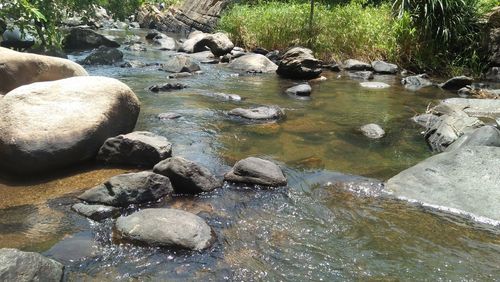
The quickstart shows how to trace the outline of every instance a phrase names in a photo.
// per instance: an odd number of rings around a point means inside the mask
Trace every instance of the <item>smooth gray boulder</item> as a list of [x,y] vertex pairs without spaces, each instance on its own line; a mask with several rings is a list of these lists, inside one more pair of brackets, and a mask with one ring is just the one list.
[[24,252],[16,249],[6,248],[2,248],[0,251],[0,281],[5,281],[28,282],[35,281],[46,282],[62,282],[64,266],[60,263],[49,258],[45,257],[38,253],[30,252]]
[[446,151],[450,151],[469,146],[491,146],[500,147],[500,132],[496,127],[486,125],[475,130],[471,132],[465,134],[460,137],[449,146],[446,149]]
[[79,199],[90,203],[95,203],[118,207],[125,207],[131,204],[137,204],[155,201],[167,195],[171,194],[173,190],[169,179],[162,175],[147,171],[143,171],[143,172],[123,174],[112,177],[106,182],[86,191],[78,196]]
[[[194,31],[189,34],[188,39],[184,41],[179,49],[180,52],[193,53],[194,53],[194,47],[196,44],[207,36],[207,34],[200,31]],[[199,49],[198,52],[200,52]],[[205,51],[207,50],[202,50]]]
[[439,121],[439,116],[432,114],[420,114],[422,115],[418,115],[411,118],[411,120],[423,127],[429,129],[427,128],[431,128],[435,123]]
[[345,70],[352,71],[369,71],[373,70],[373,67],[369,64],[368,63],[353,59],[349,59],[344,62],[343,67]]
[[109,206],[103,205],[92,205],[81,203],[77,203],[72,206],[72,210],[78,213],[95,221],[101,221],[107,218],[114,217],[118,217],[120,214],[120,209],[116,207]]
[[80,50],[91,49],[103,46],[114,48],[120,47],[120,44],[115,41],[111,40],[100,34],[90,29],[77,27],[70,30],[69,34],[65,37],[63,41],[63,45],[65,49],[74,50]]
[[447,209],[452,209],[495,220],[500,222],[500,192],[499,188],[500,178],[499,168],[500,152],[500,147],[473,146],[439,154],[431,157],[389,179],[386,185],[386,190],[398,197],[404,198]]
[[162,64],[161,66],[161,70],[168,72],[176,73],[187,72],[192,73],[200,70],[200,66],[192,60],[189,56],[181,55],[177,55],[169,58],[166,63]]
[[35,83],[19,87],[6,94],[0,104],[0,162],[0,167],[6,171],[21,175],[31,174],[48,171],[91,159],[96,156],[99,149],[107,138],[132,131],[136,123],[140,108],[140,103],[136,96],[128,86],[113,78],[81,76],[54,81]]
[[227,181],[254,184],[268,186],[283,186],[287,185],[287,180],[279,166],[270,161],[253,157],[248,157],[248,158],[238,161],[229,172],[225,174],[224,179]]
[[115,226],[117,232],[123,239],[153,246],[180,248],[192,250],[202,250],[211,246],[215,240],[215,236],[210,226],[201,217],[185,211],[174,209],[158,208],[160,209],[145,209],[137,212],[125,217],[121,217],[117,219]]
[[194,194],[211,191],[218,187],[222,186],[221,181],[217,180],[207,168],[181,157],[171,157],[156,164],[153,169],[153,172],[166,176],[170,179],[173,188],[176,193],[187,194]]
[[461,108],[466,113],[470,116],[479,117],[486,117],[495,119],[500,117],[500,99],[477,99],[455,98],[450,98],[441,102],[441,104]]
[[277,71],[278,66],[266,57],[260,54],[248,54],[242,56],[235,59],[230,63],[229,62],[228,67],[232,69],[237,71],[241,71],[249,73],[269,73]]
[[371,65],[373,69],[376,73],[385,74],[396,74],[398,71],[398,66],[394,64],[389,63],[382,61],[373,61],[371,64]]
[[364,88],[375,89],[382,89],[389,88],[390,86],[389,84],[381,82],[362,82],[361,81],[360,86]]
[[259,107],[246,109],[244,108],[237,108],[232,110],[227,113],[230,115],[237,116],[253,120],[275,120],[283,118],[285,116],[285,112],[280,108],[276,106],[263,106]]
[[231,52],[234,47],[233,43],[226,34],[219,32],[214,34],[210,34],[204,37],[200,40],[195,43],[193,47],[193,52],[201,52],[206,51],[207,46],[210,50],[216,57],[223,56]]
[[470,77],[464,76],[457,76],[459,77],[454,77],[439,85],[442,89],[455,91],[472,84],[474,80]]
[[172,145],[166,138],[147,131],[136,131],[134,132],[109,138],[106,140],[98,152],[97,159],[106,163],[130,165],[148,167],[152,167],[159,162],[172,156]]
[[119,50],[115,48],[106,47],[102,46],[93,51],[84,59],[80,63],[84,65],[112,65],[119,62],[123,61],[123,53]]
[[360,127],[360,132],[361,130],[362,134],[369,138],[373,139],[377,139],[381,138],[385,136],[385,132],[380,125],[372,123],[371,124],[367,124]]
[[421,75],[410,76],[406,77],[401,80],[402,85],[406,88],[410,90],[416,90],[420,89],[424,87],[432,86],[433,84],[432,82],[426,74],[419,74]]
[[312,89],[310,85],[306,83],[303,83],[286,89],[286,93],[291,95],[304,96],[310,96],[311,94]]
[[300,47],[294,47],[285,52],[282,57],[279,63],[278,68],[275,72],[280,76],[285,78],[296,79],[313,79],[319,77],[322,72],[322,62],[314,57],[312,50],[306,48]]

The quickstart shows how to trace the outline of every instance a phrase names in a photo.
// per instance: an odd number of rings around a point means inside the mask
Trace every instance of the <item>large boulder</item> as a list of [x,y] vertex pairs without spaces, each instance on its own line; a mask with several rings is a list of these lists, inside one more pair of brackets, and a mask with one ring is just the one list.
[[425,203],[437,207],[443,207],[449,210],[461,211],[500,221],[500,206],[499,171],[500,147],[474,146],[439,154],[431,157],[389,179],[385,188],[396,196]]
[[157,34],[153,39],[152,44],[156,46],[160,50],[177,50],[178,46],[177,42],[174,38],[167,36],[163,34]]
[[454,77],[439,85],[442,89],[455,91],[467,86],[471,85],[473,83],[473,79],[471,77],[463,76],[456,76],[458,77]]
[[97,159],[109,163],[151,167],[172,155],[172,144],[164,137],[145,131],[137,131],[131,133],[109,138],[107,139],[98,152]]
[[286,78],[297,79],[311,79],[319,77],[322,71],[322,62],[314,57],[312,50],[306,48],[300,47],[294,47],[284,53],[276,71],[278,75]]
[[238,161],[229,172],[225,174],[224,179],[227,181],[262,185],[267,186],[282,186],[287,185],[287,180],[279,166],[270,161],[253,157],[248,157],[248,158]]
[[230,53],[234,47],[233,43],[226,34],[219,32],[217,33],[208,35],[204,37],[196,43],[193,47],[193,52],[199,52],[206,51],[207,46],[213,54],[218,57]]
[[170,182],[168,178],[162,175],[147,171],[143,171],[144,172],[122,174],[112,177],[106,182],[86,191],[82,194],[78,196],[79,199],[87,202],[119,207],[125,207],[131,204],[137,204],[155,201],[167,195],[171,194],[173,190]]
[[218,187],[222,186],[220,181],[215,178],[207,168],[181,157],[172,157],[158,163],[153,169],[154,172],[168,177],[169,178],[176,193],[187,194],[193,194],[210,191]]
[[128,86],[113,78],[81,76],[48,82],[39,82],[19,87],[6,94],[0,104],[0,168],[15,173],[24,175],[46,171],[91,159],[95,157],[99,149],[107,138],[132,131],[136,123],[140,108],[140,103],[134,93]]
[[239,71],[251,73],[268,73],[275,72],[279,67],[265,56],[260,54],[248,54],[242,56],[235,59],[230,63],[229,63],[228,67],[234,70]]
[[202,250],[210,247],[215,240],[215,236],[210,226],[200,217],[196,215],[182,210],[160,208],[158,209],[145,209],[137,212],[125,217],[118,218],[115,225],[118,235],[124,239],[153,246],[180,248],[192,250]]
[[57,282],[62,281],[64,267],[61,263],[45,257],[38,253],[30,252],[24,252],[16,249],[2,248],[0,251],[0,281],[10,281],[23,282],[40,281]]
[[352,71],[369,71],[373,70],[373,69],[372,65],[368,64],[368,63],[353,59],[349,59],[344,62],[343,67],[345,70]]
[[161,70],[168,72],[175,73],[187,72],[191,73],[192,72],[199,71],[200,69],[199,65],[194,62],[189,56],[181,55],[177,55],[169,58],[165,63],[161,65]]
[[81,63],[85,65],[112,65],[119,62],[123,61],[123,53],[119,50],[115,48],[112,48],[104,46],[100,46],[100,47],[92,51],[92,53],[87,56]]
[[500,147],[500,131],[492,126],[487,125],[482,127],[481,127],[463,135],[451,144],[446,150],[447,151],[455,150],[463,147],[472,146],[491,146]]
[[64,38],[63,43],[64,48],[68,50],[80,50],[91,49],[103,46],[114,48],[120,47],[120,44],[115,41],[111,40],[100,34],[90,29],[84,28],[72,28],[67,36]]
[[373,69],[376,73],[387,74],[396,74],[398,71],[398,66],[394,64],[389,63],[382,61],[373,61],[371,64],[371,65]]
[[276,106],[260,106],[262,107],[250,108],[236,108],[228,112],[229,115],[237,116],[248,119],[253,120],[277,120],[282,118],[285,116],[285,112],[280,108]]
[[[179,49],[180,52],[193,53],[194,53],[194,46],[200,41],[204,39],[207,35],[207,34],[200,31],[194,31],[189,34],[189,35],[187,39],[182,44]],[[205,51],[207,50],[198,50],[198,52]]]
[[0,94],[4,94],[20,86],[36,82],[57,80],[75,76],[88,76],[87,72],[79,65],[69,60],[48,56],[17,52],[12,50],[0,47]]
[[450,98],[441,102],[442,105],[446,105],[451,106],[458,107],[470,116],[478,117],[500,118],[500,99],[477,99],[455,98]]

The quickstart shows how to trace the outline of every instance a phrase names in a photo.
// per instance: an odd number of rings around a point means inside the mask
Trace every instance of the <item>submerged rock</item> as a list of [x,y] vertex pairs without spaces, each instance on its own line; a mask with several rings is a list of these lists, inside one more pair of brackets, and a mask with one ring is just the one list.
[[168,112],[170,113],[159,113],[157,117],[161,120],[167,120],[176,119],[182,117],[180,114],[176,113]]
[[429,77],[425,74],[419,74],[421,75],[410,76],[406,77],[401,80],[401,82],[405,87],[406,88],[412,90],[417,90],[424,87],[432,86],[433,84],[429,79]]
[[150,167],[167,158],[171,157],[172,153],[172,145],[166,138],[147,131],[136,131],[131,133],[114,137],[108,138],[104,143],[98,152],[97,159],[106,163],[141,166],[146,167]]
[[130,45],[125,47],[124,49],[129,51],[138,52],[142,52],[147,51],[147,48],[142,44],[138,43],[134,43]]
[[219,99],[230,101],[239,101],[243,100],[241,96],[235,94],[231,94],[212,92],[214,93],[206,93],[202,94],[202,95]]
[[286,91],[287,94],[295,95],[300,96],[310,96],[311,94],[312,89],[310,85],[306,83],[304,83],[288,88]]
[[344,62],[343,67],[345,70],[352,71],[369,71],[373,70],[372,66],[370,64],[357,60],[353,59],[349,59]]
[[159,209],[145,209],[137,212],[125,217],[118,218],[115,225],[118,235],[124,239],[153,246],[181,248],[192,250],[202,250],[210,247],[215,240],[215,236],[210,226],[200,217],[191,213],[182,210],[161,208]]
[[123,53],[119,50],[115,48],[105,47],[106,46],[101,46],[86,57],[81,63],[85,65],[112,65],[123,60]]
[[163,197],[171,194],[173,190],[170,182],[167,177],[152,172],[144,171],[143,172],[123,174],[112,177],[106,182],[86,191],[78,197],[81,200],[91,203],[96,203],[119,207],[125,207],[131,204],[137,204],[155,201]]
[[230,115],[239,116],[245,118],[255,120],[276,120],[281,118],[285,116],[284,111],[280,108],[276,106],[262,106],[260,107],[247,109],[241,108],[237,108],[232,110],[227,113]]
[[168,177],[169,178],[176,193],[189,194],[193,194],[210,191],[218,187],[222,186],[220,181],[215,178],[208,169],[191,161],[185,159],[181,157],[171,157],[156,164],[153,169],[154,172]]
[[460,137],[449,146],[446,149],[446,151],[454,150],[465,147],[476,146],[491,146],[500,147],[500,131],[492,126],[483,126],[471,132],[465,134]]
[[63,45],[65,49],[76,50],[81,50],[97,48],[103,46],[114,48],[120,47],[120,44],[115,41],[111,40],[100,34],[90,29],[82,28],[77,27],[70,30],[69,34],[65,37],[63,41]]
[[469,77],[465,76],[457,76],[459,77],[454,77],[443,83],[439,85],[442,89],[449,90],[459,90],[459,89],[472,84],[473,83],[473,79]]
[[2,248],[0,251],[0,280],[3,281],[29,282],[34,281],[52,281],[57,282],[62,281],[64,267],[61,263],[43,256],[41,254],[32,252],[24,252],[16,249]]
[[374,123],[370,124],[367,124],[360,127],[361,132],[368,138],[377,139],[384,137],[385,133],[385,132],[382,128],[382,127],[377,124],[372,124]]
[[158,85],[156,84],[149,87],[148,89],[152,92],[160,92],[167,91],[180,90],[188,87],[189,86],[179,83],[164,83],[166,84]]
[[297,79],[312,79],[320,76],[322,72],[322,67],[321,69],[322,62],[314,57],[312,50],[306,48],[300,47],[294,47],[285,52],[282,57],[277,70],[276,69],[276,73],[281,76],[286,78]]
[[376,73],[387,74],[396,74],[398,71],[398,66],[394,64],[389,63],[382,61],[373,61],[371,64],[371,65],[373,69]]
[[500,221],[500,206],[499,173],[500,147],[473,146],[439,154],[431,157],[387,180],[386,189],[396,196],[419,201],[430,205],[453,209]]
[[354,72],[349,72],[348,74],[350,78],[366,80],[370,80],[374,79],[373,72],[371,71],[356,71]]
[[193,61],[189,56],[183,55],[175,55],[177,56],[170,57],[167,61],[167,62],[161,65],[161,70],[168,72],[176,73],[187,72],[192,73],[200,70],[200,66]]
[[96,221],[101,221],[107,218],[114,217],[118,217],[120,214],[120,209],[115,207],[102,205],[90,205],[82,203],[77,203],[72,206],[72,209],[76,212],[84,216]]
[[0,167],[7,171],[24,175],[41,172],[63,167],[94,158],[100,147],[107,138],[129,132],[134,128],[140,109],[140,104],[136,96],[128,86],[113,78],[80,76],[56,81],[35,83],[17,88],[4,96],[0,105]]
[[246,72],[251,73],[268,73],[277,71],[278,66],[266,57],[262,55],[258,54],[248,54],[243,56],[242,56],[235,59],[227,66],[234,70]]
[[364,82],[360,83],[360,86],[365,88],[376,89],[383,89],[391,87],[389,86],[391,85],[381,82]]
[[270,186],[282,186],[287,185],[287,180],[279,166],[270,161],[253,157],[248,157],[248,158],[238,161],[229,172],[225,174],[224,179],[231,182],[237,182],[261,185]]
[[193,52],[201,52],[206,50],[207,46],[210,50],[216,57],[223,56],[231,52],[234,47],[233,43],[226,34],[219,32],[214,34],[210,34],[204,37],[200,40],[195,43],[193,47]]

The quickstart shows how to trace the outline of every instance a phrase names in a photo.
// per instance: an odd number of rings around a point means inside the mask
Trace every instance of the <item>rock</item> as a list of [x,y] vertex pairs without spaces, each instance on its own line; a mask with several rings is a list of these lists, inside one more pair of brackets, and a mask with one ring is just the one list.
[[454,98],[450,98],[442,101],[440,105],[445,105],[457,107],[461,109],[470,116],[479,117],[486,117],[495,119],[500,117],[500,99],[476,99]]
[[286,78],[297,79],[312,79],[320,76],[322,70],[321,66],[322,62],[314,57],[313,53],[310,49],[299,47],[295,47],[290,49],[284,53],[278,67],[276,71],[278,75]]
[[371,64],[371,65],[373,69],[376,73],[387,74],[396,74],[398,71],[398,66],[394,64],[389,63],[382,61],[373,61]]
[[351,71],[369,71],[373,70],[372,66],[370,64],[357,60],[353,59],[349,59],[345,61],[344,64],[343,68],[346,70]]
[[144,45],[139,43],[135,43],[125,47],[125,50],[136,52],[140,52],[147,51],[147,48],[143,46]]
[[102,205],[90,205],[82,203],[77,203],[72,206],[72,209],[76,212],[95,221],[101,221],[107,218],[113,217],[114,218],[120,216],[120,209],[115,207],[108,206]]
[[185,159],[181,157],[171,157],[156,164],[153,169],[154,172],[168,177],[169,178],[176,193],[187,194],[194,194],[211,191],[218,187],[222,186],[220,181],[215,178],[208,169],[191,161]]
[[420,114],[422,115],[418,115],[411,118],[411,120],[423,127],[427,129],[432,128],[435,123],[439,121],[439,116],[432,114]]
[[36,82],[57,80],[75,76],[88,76],[87,72],[79,65],[69,60],[47,56],[23,53],[0,47],[0,95],[8,92],[20,86]]
[[97,186],[86,191],[82,194],[78,196],[79,199],[90,203],[96,203],[118,207],[125,207],[131,204],[137,204],[155,201],[165,196],[170,195],[173,191],[171,183],[167,177],[148,171],[142,171],[144,172],[122,174],[112,177],[104,183]]
[[100,147],[107,138],[132,131],[136,123],[140,108],[140,103],[136,96],[128,86],[115,79],[103,77],[95,77],[81,76],[49,82],[40,82],[19,87],[6,94],[0,104],[0,167],[8,171],[24,175],[64,167],[76,163],[94,158]]
[[237,51],[233,49],[229,54],[230,54],[232,59],[234,59],[248,54],[247,52],[243,51]]
[[15,281],[19,282],[38,281],[52,281],[57,282],[62,281],[64,266],[60,263],[54,260],[45,257],[38,253],[30,252],[24,252],[16,249],[2,248],[0,251],[0,281]]
[[350,72],[348,73],[349,77],[356,79],[369,80],[370,80],[374,79],[373,72],[371,71],[356,71],[354,72]]
[[97,159],[106,163],[129,165],[148,167],[152,167],[159,162],[172,156],[172,145],[165,137],[157,135],[147,131],[136,131],[131,133],[109,138],[106,140],[98,152]]
[[496,147],[477,146],[473,147],[466,147],[456,150],[439,154],[431,157],[389,179],[386,185],[387,190],[397,196],[425,203],[429,205],[462,211],[479,216],[488,218],[498,221],[500,220],[500,204],[499,175],[498,171],[500,155],[500,148]]
[[401,80],[401,82],[405,87],[406,88],[412,90],[417,90],[424,87],[431,86],[434,84],[429,80],[429,77],[425,74],[419,74],[421,75],[410,76],[406,77]]
[[190,57],[183,55],[175,55],[177,56],[170,57],[165,64],[162,64],[161,69],[162,70],[168,72],[176,73],[187,72],[192,73],[200,70],[200,69],[199,65],[194,62]]
[[125,217],[118,218],[115,225],[118,235],[124,239],[153,246],[181,248],[192,250],[202,250],[210,247],[215,240],[215,236],[210,226],[200,217],[194,214],[184,211],[175,209],[157,208],[159,209],[144,209]]
[[383,89],[391,87],[389,86],[391,85],[381,82],[361,82],[360,85],[361,87],[373,89]]
[[362,134],[369,138],[374,139],[379,139],[385,136],[385,131],[377,124],[372,124],[374,123],[370,124],[367,124],[360,127]]
[[268,54],[270,52],[266,49],[261,47],[257,47],[253,49],[252,52],[253,53],[264,55],[264,56]]
[[160,113],[158,116],[159,119],[162,120],[167,120],[176,119],[181,117],[181,115],[176,113]]
[[489,55],[488,57],[488,61],[490,66],[496,67],[500,66],[500,27],[495,27],[497,28],[491,28],[489,31],[488,44],[489,50],[487,54]]
[[335,64],[330,64],[326,66],[323,66],[326,68],[330,70],[331,71],[336,72],[340,72],[341,70],[341,68],[339,64],[333,63]]
[[217,33],[208,35],[203,38],[194,44],[193,48],[193,52],[201,52],[206,50],[207,46],[213,54],[217,57],[222,56],[231,52],[234,47],[234,45],[230,39],[223,33],[219,32]]
[[[491,81],[500,82],[500,67],[490,67],[485,75],[485,77],[486,79]],[[499,50],[500,52],[500,49]]]
[[152,30],[148,31],[148,32],[145,37],[148,40],[152,40],[156,37],[159,36],[164,37],[162,36],[167,36],[156,30]]
[[233,94],[220,93],[214,92],[216,93],[212,92],[210,93],[206,93],[202,94],[202,95],[219,99],[230,101],[239,101],[243,100],[239,95]]
[[134,29],[138,29],[140,28],[140,24],[137,22],[130,22],[129,27]]
[[95,50],[84,59],[81,63],[85,65],[112,65],[123,60],[123,53],[119,50],[115,48],[106,47],[102,46]]
[[153,38],[152,44],[156,46],[160,50],[177,50],[178,46],[178,44],[176,40],[175,39],[162,34],[161,35],[157,35],[157,36]]
[[11,29],[6,29],[4,32],[0,27],[0,32],[2,32],[2,39],[0,42],[1,47],[20,49],[26,49],[32,47],[35,43],[35,38],[30,34],[25,31],[25,35],[16,25]]
[[[207,36],[208,35],[204,33],[199,31],[195,31],[191,33],[190,33],[187,40],[183,42],[180,48],[179,49],[180,52],[193,53],[194,53],[194,47],[196,44]],[[202,52],[199,49],[198,52]]]
[[193,74],[189,72],[182,72],[178,73],[175,73],[168,75],[168,78],[171,79],[176,79],[180,78],[191,77]]
[[241,71],[249,73],[269,73],[277,71],[278,66],[271,61],[266,57],[262,55],[258,54],[248,54],[235,59],[227,66],[234,70]]
[[459,96],[464,98],[466,97],[470,97],[472,94],[473,90],[470,86],[466,86],[461,88],[457,92]]
[[247,109],[241,108],[237,108],[232,110],[228,112],[228,114],[254,120],[276,120],[284,117],[285,115],[284,111],[280,108],[276,106],[262,106],[260,107]]
[[472,84],[473,83],[473,79],[469,77],[463,76],[459,76],[450,79],[447,81],[439,85],[442,89],[449,90],[453,90],[455,91],[459,89]]
[[139,68],[147,66],[146,64],[141,61],[136,60],[132,60],[130,61],[121,63],[120,66],[122,68]]
[[500,131],[492,126],[483,126],[471,132],[467,133],[463,135],[455,141],[448,147],[447,146],[446,151],[454,150],[468,146],[491,146],[500,147]]
[[266,57],[274,63],[277,64],[280,59],[280,52],[278,50],[274,50],[272,51],[271,51],[265,55]]
[[121,46],[117,42],[109,39],[102,35],[97,33],[91,29],[81,28],[72,28],[67,36],[64,38],[63,43],[64,48],[68,50],[81,50],[97,48],[101,46],[104,46],[112,48],[116,48]]
[[180,90],[188,87],[189,86],[179,83],[166,83],[162,85],[156,85],[156,84],[149,87],[148,89],[153,92],[167,91]]
[[229,172],[225,174],[224,179],[231,182],[237,182],[261,185],[270,186],[283,186],[287,185],[287,180],[279,166],[270,161],[252,157],[248,157],[248,158],[238,161]]
[[287,94],[301,96],[310,96],[311,94],[312,89],[310,85],[306,83],[304,83],[288,88],[286,91]]

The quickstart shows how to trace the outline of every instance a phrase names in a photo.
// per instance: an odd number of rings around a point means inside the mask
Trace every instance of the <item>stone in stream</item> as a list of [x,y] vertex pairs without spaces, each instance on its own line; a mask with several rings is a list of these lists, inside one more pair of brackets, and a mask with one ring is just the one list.
[[81,203],[77,203],[72,206],[72,209],[76,212],[95,221],[101,221],[107,218],[113,217],[118,217],[120,214],[120,209],[116,207],[109,206],[103,205],[92,205]]
[[370,64],[357,60],[353,59],[349,59],[344,62],[343,67],[345,70],[352,71],[371,71],[374,69],[373,68]]
[[115,224],[117,235],[126,240],[152,246],[164,247],[181,248],[191,250],[202,250],[211,246],[215,240],[215,235],[210,226],[200,217],[196,215],[182,210],[162,208],[156,209],[144,209],[127,216],[118,218]]
[[63,43],[64,48],[68,50],[80,50],[97,48],[101,46],[104,46],[112,48],[116,48],[121,46],[115,41],[111,40],[100,34],[90,29],[77,27],[70,30],[69,34],[64,38]]
[[234,70],[241,71],[249,73],[268,73],[277,71],[278,66],[266,57],[260,54],[248,54],[235,59],[230,63],[229,63],[228,67]]
[[303,83],[286,89],[286,93],[291,95],[304,96],[310,96],[311,94],[312,89],[310,85],[306,83]]
[[461,211],[495,220],[500,222],[500,192],[499,188],[500,178],[499,168],[500,152],[500,147],[472,146],[438,154],[431,157],[389,179],[386,185],[386,189],[396,196],[425,203],[429,205],[441,207],[450,210]]
[[127,46],[123,49],[130,51],[137,52],[142,52],[147,51],[147,49],[143,44],[137,43],[133,43],[133,44]]
[[191,77],[193,74],[189,72],[182,72],[178,73],[174,73],[167,76],[167,78],[171,79],[175,79],[182,78]]
[[176,119],[181,117],[181,115],[177,113],[167,112],[169,113],[161,113],[157,115],[158,119],[163,120],[169,120]]
[[226,54],[230,53],[234,46],[233,42],[230,40],[226,34],[219,32],[214,34],[210,34],[204,37],[200,40],[195,43],[193,47],[193,52],[198,52],[205,51],[207,46],[213,54],[217,57],[226,55]]
[[348,76],[351,78],[356,79],[366,80],[370,80],[374,79],[373,72],[371,71],[357,71],[353,72],[348,72]]
[[219,99],[223,100],[232,101],[241,101],[243,100],[241,96],[234,94],[230,94],[213,92],[211,93],[206,93],[202,94],[202,95]]
[[403,78],[401,81],[405,88],[412,90],[417,90],[424,87],[432,86],[433,84],[429,79],[429,77],[425,74],[419,74],[421,75],[410,76]]
[[458,107],[470,116],[479,117],[486,117],[495,119],[500,118],[500,99],[477,99],[455,98],[450,98],[442,101],[439,105],[448,105]]
[[0,47],[0,95],[8,92],[20,86],[35,82],[50,81],[76,76],[87,76],[88,74],[83,67],[69,60],[48,56],[25,53],[15,51],[5,48]]
[[373,89],[382,89],[389,88],[390,86],[389,84],[381,82],[361,82],[360,85],[361,87]]
[[457,76],[459,77],[454,77],[443,83],[439,85],[442,89],[449,90],[459,90],[459,89],[472,84],[473,83],[473,79],[469,77],[465,76]]
[[279,166],[270,161],[254,157],[248,157],[248,158],[238,161],[229,172],[225,174],[224,179],[227,181],[254,184],[268,186],[283,186],[287,185],[287,180]]
[[141,68],[147,66],[144,62],[136,60],[132,60],[130,61],[124,62],[120,64],[120,67],[123,68]]
[[125,207],[131,204],[137,204],[155,201],[163,197],[171,194],[173,190],[169,179],[162,175],[147,171],[143,171],[143,172],[123,174],[112,177],[104,183],[86,191],[77,197],[81,200],[90,203],[95,203],[118,207]]
[[222,186],[221,182],[215,178],[207,168],[181,157],[171,157],[156,164],[153,169],[154,172],[168,177],[172,184],[173,188],[176,193],[187,194],[195,194],[209,191]]
[[485,75],[485,77],[486,79],[491,81],[500,82],[500,67],[490,67]]
[[230,115],[239,116],[247,119],[256,120],[276,120],[284,117],[285,115],[283,110],[277,106],[262,106],[260,107],[247,109],[241,108],[237,108],[232,110],[227,113]]
[[262,47],[257,47],[255,48],[250,52],[254,53],[264,55],[264,56],[268,54],[269,52],[268,50]]
[[16,249],[6,248],[2,248],[0,251],[0,281],[13,281],[20,282],[43,281],[51,281],[58,282],[63,280],[64,266],[60,263],[49,258],[45,257],[38,253],[21,251]]
[[322,67],[321,69],[322,62],[314,57],[312,50],[306,48],[300,47],[294,47],[285,52],[282,57],[277,69],[276,72],[279,76],[286,78],[297,79],[312,79],[320,76],[322,72]]
[[81,61],[82,64],[87,65],[112,65],[123,60],[123,53],[119,50],[115,48],[106,47],[102,46],[91,52],[85,59]]
[[432,128],[435,123],[439,121],[439,116],[432,114],[423,114],[412,117],[411,120],[419,125],[427,129]]
[[500,147],[500,131],[493,126],[489,126],[487,125],[474,130],[474,131],[465,134],[461,136],[449,146],[447,147],[445,151],[450,151],[469,146],[491,146]]
[[173,38],[170,37],[163,34],[159,34],[153,38],[152,43],[155,46],[160,50],[177,50],[178,46],[178,45],[177,41]]
[[[197,30],[190,33],[187,40],[183,42],[179,50],[181,52],[191,53],[195,53],[194,51],[194,47],[196,44],[207,36],[207,34]],[[200,52],[199,49],[198,52]]]
[[378,124],[370,123],[372,124],[367,124],[360,127],[362,134],[369,138],[374,139],[379,139],[385,136],[385,132]]
[[169,58],[166,63],[162,64],[160,70],[168,72],[176,73],[187,72],[192,73],[200,70],[200,69],[199,65],[194,62],[189,56],[183,55],[177,55]]
[[158,85],[156,84],[149,87],[148,89],[152,92],[162,92],[167,91],[180,90],[188,87],[187,85],[179,83],[164,83],[166,84]]
[[98,152],[97,159],[106,163],[141,166],[144,167],[152,167],[159,162],[172,156],[172,145],[166,138],[147,131],[136,131],[134,132],[109,138],[106,140]]
[[376,73],[385,74],[396,74],[398,71],[398,66],[394,64],[389,63],[382,61],[373,61],[371,64],[371,65],[373,69]]
[[107,138],[132,131],[136,123],[140,108],[140,103],[136,96],[128,86],[113,78],[81,76],[54,81],[35,83],[19,87],[6,94],[0,104],[0,167],[6,171],[23,175],[45,172],[95,158],[99,149]]

